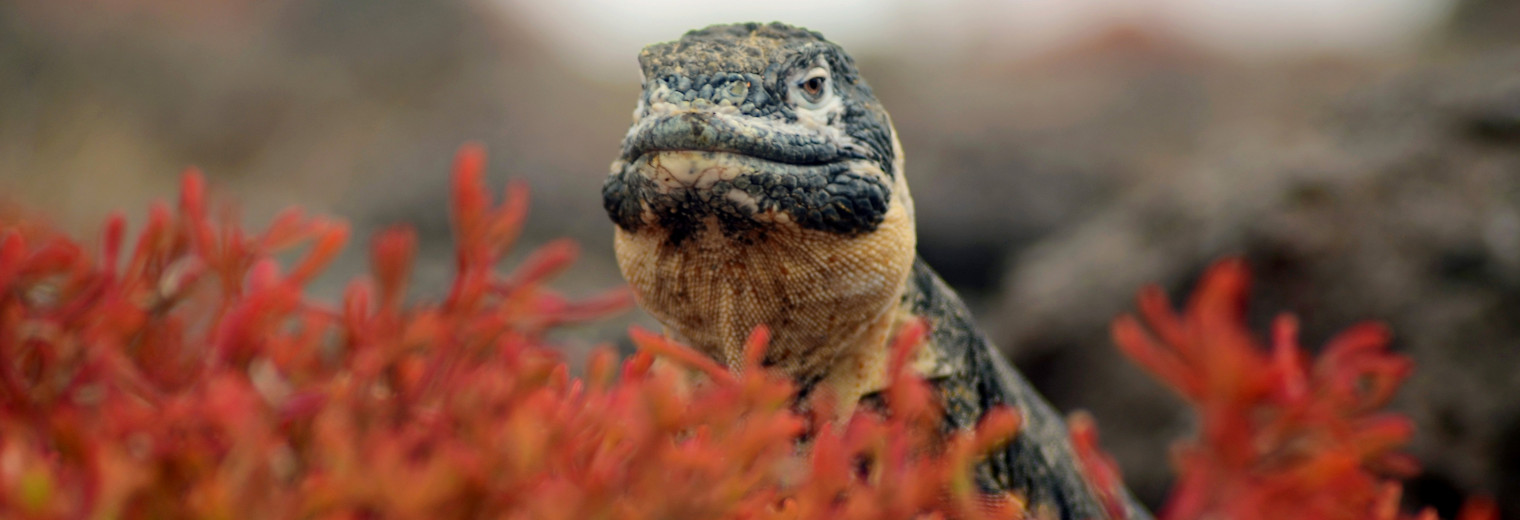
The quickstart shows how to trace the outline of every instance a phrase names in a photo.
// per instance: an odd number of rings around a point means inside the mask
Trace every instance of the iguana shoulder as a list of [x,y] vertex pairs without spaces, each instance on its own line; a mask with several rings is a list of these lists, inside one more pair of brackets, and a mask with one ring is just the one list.
[[[1063,519],[1103,518],[1107,515],[1080,469],[1064,420],[1006,360],[975,323],[969,311],[956,294],[922,259],[916,260],[900,305],[904,314],[927,321],[930,333],[923,348],[929,355],[920,358],[919,370],[934,385],[945,409],[944,426],[945,430],[972,429],[991,408],[1008,405],[1020,413],[1023,420],[1020,432],[1004,449],[995,452],[977,466],[977,481],[985,490],[1007,490],[1020,494],[1035,512],[1042,509]],[[1123,498],[1130,519],[1142,519],[1150,516],[1127,492]]]

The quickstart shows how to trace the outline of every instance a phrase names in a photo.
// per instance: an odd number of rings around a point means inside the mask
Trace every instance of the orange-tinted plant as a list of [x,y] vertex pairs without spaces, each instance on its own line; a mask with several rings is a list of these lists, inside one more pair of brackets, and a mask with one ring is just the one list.
[[[1239,520],[1294,518],[1303,520],[1436,518],[1430,509],[1414,517],[1400,515],[1398,478],[1417,472],[1417,463],[1396,450],[1409,440],[1413,428],[1408,418],[1381,411],[1413,366],[1406,357],[1388,351],[1389,331],[1377,324],[1356,325],[1330,340],[1319,355],[1309,361],[1297,341],[1298,322],[1288,314],[1276,318],[1269,343],[1261,341],[1245,325],[1245,304],[1250,278],[1242,260],[1225,260],[1208,269],[1182,313],[1173,312],[1160,287],[1148,287],[1139,294],[1139,318],[1124,315],[1115,321],[1112,334],[1123,352],[1183,397],[1199,416],[1198,437],[1180,444],[1175,454],[1179,477],[1161,517],[1166,520],[1225,518]],[[1472,501],[1461,518],[1474,520],[1496,516],[1491,502]],[[1079,444],[1090,459],[1099,454],[1088,439],[1090,426],[1075,427]],[[1100,459],[1089,465],[1105,466]]]
[[[911,325],[898,337],[887,415],[863,411],[843,421],[815,420],[792,410],[794,387],[758,368],[766,337],[759,332],[749,346],[749,369],[733,375],[695,352],[644,331],[633,331],[641,352],[621,362],[605,347],[592,355],[584,378],[574,379],[544,338],[552,327],[600,317],[629,305],[625,290],[573,302],[544,286],[577,255],[573,243],[553,241],[505,275],[496,266],[520,232],[527,210],[523,186],[511,183],[499,204],[483,189],[483,152],[466,146],[455,165],[451,206],[456,243],[456,278],[441,297],[410,302],[405,297],[417,239],[412,229],[396,228],[378,234],[370,246],[371,274],[352,281],[336,306],[306,298],[302,288],[335,257],[348,237],[345,224],[288,211],[262,232],[249,232],[208,204],[201,176],[187,173],[177,210],[157,204],[132,242],[120,215],[109,218],[97,252],[33,223],[0,227],[0,518],[788,518],[1018,517],[1018,503],[977,494],[968,469],[977,456],[1013,435],[1018,417],[1006,410],[989,416],[978,430],[942,440],[928,387],[902,368],[924,328]],[[300,245],[305,253],[284,268],[272,255]],[[812,423],[807,450],[797,450],[799,439]]]

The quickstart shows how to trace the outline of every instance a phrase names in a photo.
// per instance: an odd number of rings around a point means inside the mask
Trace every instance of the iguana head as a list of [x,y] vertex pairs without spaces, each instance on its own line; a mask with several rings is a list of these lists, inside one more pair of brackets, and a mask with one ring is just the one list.
[[670,229],[672,242],[685,241],[707,217],[716,217],[723,231],[741,235],[779,218],[809,229],[845,234],[869,233],[881,224],[889,205],[898,167],[894,135],[887,116],[845,52],[816,33],[779,24],[721,25],[690,32],[679,40],[647,46],[639,56],[644,86],[612,178],[603,189],[608,212],[617,224],[628,231],[654,225]]
[[885,317],[900,295],[914,256],[912,205],[903,176],[901,154],[891,122],[845,51],[816,33],[780,24],[718,25],[687,33],[680,40],[648,46],[639,56],[644,81],[632,124],[603,189],[605,209],[616,224],[618,261],[644,307],[686,341],[735,366],[742,342],[754,326],[764,324],[774,331],[766,362],[807,382],[823,379],[855,347],[885,340]]

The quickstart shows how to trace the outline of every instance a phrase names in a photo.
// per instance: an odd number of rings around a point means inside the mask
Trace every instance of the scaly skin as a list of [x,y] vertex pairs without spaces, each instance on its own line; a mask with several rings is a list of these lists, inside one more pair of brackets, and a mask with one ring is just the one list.
[[[615,242],[619,264],[642,305],[678,338],[729,366],[738,367],[744,341],[755,325],[768,325],[774,334],[764,364],[795,379],[805,392],[823,388],[839,399],[843,411],[875,398],[885,382],[888,342],[896,327],[915,316],[927,320],[932,330],[913,367],[932,382],[946,407],[946,429],[970,428],[996,404],[1013,405],[1025,418],[1023,431],[1004,449],[979,464],[977,478],[983,489],[1020,494],[1037,516],[1077,520],[1108,518],[1077,464],[1063,421],[1002,357],[975,326],[963,303],[916,254],[913,211],[900,148],[889,118],[844,51],[816,33],[780,24],[735,24],[692,31],[679,40],[646,47],[639,56],[644,82],[634,121],[603,190],[605,208],[616,225]],[[1130,519],[1149,516],[1129,500]]]

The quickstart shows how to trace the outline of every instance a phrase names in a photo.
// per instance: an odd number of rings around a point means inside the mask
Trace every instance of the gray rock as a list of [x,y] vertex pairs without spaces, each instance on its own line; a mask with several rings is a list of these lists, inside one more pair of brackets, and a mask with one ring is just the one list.
[[1520,192],[1520,53],[1510,52],[1425,68],[1352,92],[1282,140],[1266,133],[1217,134],[1177,172],[1147,183],[1104,210],[1021,251],[1005,278],[1005,291],[996,306],[997,339],[1058,405],[1092,409],[1137,492],[1145,496],[1164,488],[1167,442],[1188,428],[1179,403],[1115,352],[1106,335],[1110,319],[1131,308],[1136,289],[1154,281],[1181,296],[1206,264],[1226,255],[1244,255],[1257,279],[1252,304],[1261,331],[1272,314],[1290,310],[1305,319],[1305,345],[1317,345],[1336,331],[1363,319],[1386,321],[1396,333],[1396,348],[1415,358],[1416,369],[1394,406],[1419,424],[1412,450],[1428,470],[1405,494],[1451,508],[1455,490],[1476,490],[1499,498],[1507,515],[1520,511]]

